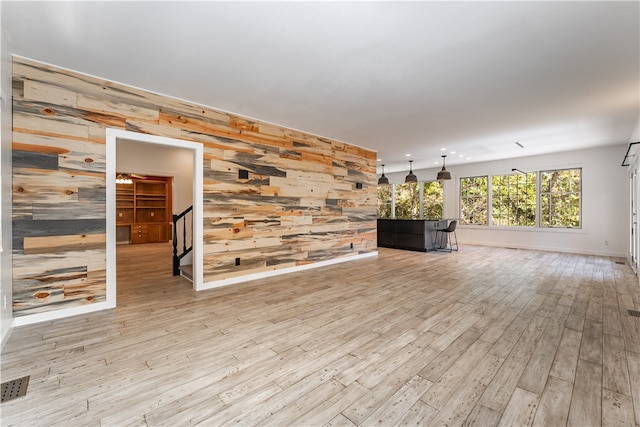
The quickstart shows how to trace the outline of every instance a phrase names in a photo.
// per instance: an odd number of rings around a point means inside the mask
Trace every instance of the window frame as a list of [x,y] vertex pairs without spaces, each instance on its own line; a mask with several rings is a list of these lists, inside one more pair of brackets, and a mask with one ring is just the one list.
[[[376,187],[376,197],[377,201],[376,206],[376,214],[377,218],[386,219],[393,218],[394,212],[394,190],[392,185],[380,185]],[[380,193],[381,189],[389,186],[390,190],[389,197],[388,201],[382,202],[381,201]],[[380,216],[381,208],[383,206],[389,206],[389,216],[387,217]]]
[[[421,186],[420,190],[421,206],[421,219],[440,219],[444,218],[444,208],[445,202],[444,193],[444,186],[442,182],[435,180],[429,181],[420,181]],[[441,200],[439,204],[441,209],[440,218],[435,217],[433,218],[425,218],[425,212],[426,204],[424,199],[426,184],[435,184],[439,185],[440,189],[440,194]],[[430,206],[434,207],[438,205],[438,204],[430,204]]]
[[[583,225],[582,207],[583,201],[583,167],[569,167],[567,168],[563,168],[540,170],[539,172],[539,184],[538,188],[539,204],[539,213],[538,218],[539,224],[539,228],[548,229],[562,229],[560,230],[582,229]],[[553,192],[543,192],[543,174],[550,172],[572,171],[575,170],[579,171],[579,190],[577,191],[562,192],[562,195],[578,194],[578,226],[560,225],[543,225],[543,198],[543,194],[551,195]]]
[[[397,184],[391,183],[387,185],[383,185],[377,186],[377,190],[376,195],[378,196],[379,187],[390,187],[391,191],[391,197],[390,216],[385,218],[378,216],[376,218],[385,219],[425,219],[424,214],[424,210],[425,206],[424,201],[424,195],[425,183],[439,183],[442,194],[441,197],[442,217],[444,217],[444,206],[445,196],[444,185],[437,181],[433,180],[431,181],[419,181],[417,184],[417,194],[419,199],[418,212],[418,217],[414,218],[405,217],[401,218],[397,217],[396,213],[397,191],[397,186],[405,185],[405,183],[399,183]],[[377,210],[376,214],[378,215],[380,211],[380,204],[377,204]],[[434,218],[426,218],[429,219],[436,219]]]
[[[498,174],[490,176],[491,184],[489,191],[490,195],[490,201],[491,209],[489,214],[490,218],[490,225],[498,227],[503,227],[511,229],[518,228],[534,228],[539,226],[539,174],[535,172],[522,173],[515,172],[508,174]],[[522,193],[518,192],[518,186],[523,178],[524,180],[523,186],[529,186],[532,179],[533,189],[535,196],[533,203],[525,204],[525,211],[529,209],[533,209],[533,223],[529,224],[513,221],[511,215],[512,211],[509,207],[510,202],[514,199],[519,200],[523,193],[526,198],[528,196],[526,192]],[[506,211],[507,219],[507,223],[497,223],[495,214],[496,202],[498,200],[507,201],[507,205],[501,207]],[[505,196],[500,195],[496,197],[495,190],[498,185],[494,182],[496,178],[506,178],[506,190],[507,192]],[[514,185],[514,176],[515,180],[516,193],[514,194],[511,190]],[[515,208],[520,208],[521,204],[517,201]],[[515,219],[518,218],[517,212]]]
[[[420,195],[423,187],[421,182],[417,182],[415,183],[407,183],[393,184],[393,191],[395,195],[394,201],[395,201],[392,212],[393,218],[406,219],[422,219],[422,207]],[[408,216],[398,217],[398,196],[402,196],[404,194],[398,192],[398,188],[404,193],[406,190],[410,202],[409,211],[410,215]]]
[[[571,166],[569,167],[551,168],[528,173],[535,173],[536,177],[536,203],[535,226],[521,225],[502,225],[494,223],[492,214],[493,206],[493,186],[492,184],[494,176],[504,176],[510,174],[492,174],[465,176],[458,179],[459,190],[458,195],[458,212],[460,220],[460,226],[467,227],[477,227],[526,231],[543,231],[566,232],[580,232],[584,228],[583,209],[584,166]],[[579,199],[578,216],[579,226],[552,225],[548,226],[543,224],[542,197],[543,193],[542,189],[543,173],[561,171],[569,171],[571,170],[579,170],[579,191],[570,191],[565,194],[577,194]],[[463,204],[463,188],[462,183],[464,179],[482,178],[486,177],[487,181],[486,201],[487,205],[487,224],[475,223],[462,223],[463,216],[462,212]]]
[[[489,205],[490,201],[489,194],[490,189],[489,184],[489,179],[490,175],[486,175],[480,175],[464,177],[460,177],[458,182],[459,184],[459,207],[458,212],[461,225],[476,226],[489,226]],[[487,187],[484,195],[485,201],[485,223],[477,223],[479,222],[470,223],[464,222],[463,210],[463,202],[462,204],[463,197],[470,198],[467,196],[463,196],[463,186],[462,184],[463,180],[476,179],[479,178],[485,178]]]

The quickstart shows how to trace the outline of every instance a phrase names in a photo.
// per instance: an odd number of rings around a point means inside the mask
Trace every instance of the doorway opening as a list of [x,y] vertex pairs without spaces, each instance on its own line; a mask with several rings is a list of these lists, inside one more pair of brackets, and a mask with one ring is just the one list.
[[638,275],[638,271],[640,264],[639,258],[640,256],[640,239],[638,218],[640,214],[638,206],[638,198],[640,194],[640,186],[639,182],[640,178],[637,168],[637,163],[633,165],[633,169],[629,176],[629,188],[630,192],[629,196],[630,202],[630,222],[629,247],[628,260],[634,272]]
[[[192,242],[193,249],[189,260],[192,266],[190,273],[194,290],[202,289],[203,275],[202,269],[203,245],[202,217],[203,191],[203,148],[202,144],[170,138],[113,129],[107,129],[107,201],[107,303],[114,308],[116,304],[117,270],[117,253],[118,239],[122,244],[126,233],[123,227],[126,222],[123,217],[128,215],[126,208],[118,210],[116,198],[116,177],[118,173],[129,174],[142,180],[149,176],[158,181],[164,177],[170,185],[171,201],[165,200],[166,206],[173,214],[181,212],[186,204],[193,206],[192,223],[193,227]],[[168,241],[148,242],[148,235],[130,226],[148,229],[145,225],[132,222],[137,218],[132,210],[131,222],[127,226],[129,235],[126,243],[131,246],[127,251],[132,252],[139,250],[135,246],[156,245],[162,254],[173,245]],[[155,220],[152,214],[161,216],[161,210],[157,209],[158,201],[145,201],[141,199],[140,218],[148,217],[152,224]],[[166,263],[171,271],[172,260],[170,257]],[[155,223],[152,228],[157,228]]]

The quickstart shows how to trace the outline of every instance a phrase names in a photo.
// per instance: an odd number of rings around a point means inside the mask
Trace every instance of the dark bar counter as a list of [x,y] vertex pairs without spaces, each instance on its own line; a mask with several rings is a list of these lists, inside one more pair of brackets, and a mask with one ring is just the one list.
[[379,218],[377,221],[377,236],[378,246],[392,248],[427,252],[425,251],[435,250],[434,246],[436,231],[448,227],[449,219],[383,219]]

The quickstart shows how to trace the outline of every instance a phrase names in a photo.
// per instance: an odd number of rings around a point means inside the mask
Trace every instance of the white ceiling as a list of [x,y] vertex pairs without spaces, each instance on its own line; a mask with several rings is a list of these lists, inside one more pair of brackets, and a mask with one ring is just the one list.
[[437,167],[444,152],[449,165],[628,142],[640,114],[640,2],[117,2],[14,2],[3,0],[1,6],[3,36],[8,40],[11,53],[266,121],[377,150],[388,173],[406,169],[408,159],[414,159],[414,169]]

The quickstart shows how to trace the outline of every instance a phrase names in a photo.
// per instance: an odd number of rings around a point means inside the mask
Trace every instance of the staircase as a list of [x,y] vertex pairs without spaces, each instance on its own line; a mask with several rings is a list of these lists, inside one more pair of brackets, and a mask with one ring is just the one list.
[[[193,235],[193,206],[191,206],[178,215],[173,215],[173,276],[181,275],[193,281],[192,265],[181,265],[181,260],[192,251],[193,245],[192,239]],[[181,247],[180,251],[177,249]]]
[[193,282],[193,265],[189,264],[187,265],[181,265],[180,268],[180,275],[184,277]]

